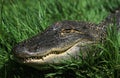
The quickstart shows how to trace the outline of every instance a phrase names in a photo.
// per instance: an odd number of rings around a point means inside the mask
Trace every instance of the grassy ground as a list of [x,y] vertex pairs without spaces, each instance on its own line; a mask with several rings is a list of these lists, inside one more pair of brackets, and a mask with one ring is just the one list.
[[105,44],[101,44],[96,47],[100,48],[100,49],[98,53],[95,57],[88,56],[88,58],[84,60],[80,61],[78,60],[74,60],[67,63],[66,65],[62,66],[51,66],[55,69],[54,70],[40,71],[37,70],[27,66],[21,65],[13,61],[12,56],[11,48],[17,43],[34,35],[38,33],[39,32],[41,32],[47,27],[53,23],[57,21],[68,20],[79,20],[91,22],[98,24],[100,22],[112,11],[116,8],[120,7],[120,0],[1,0],[1,6],[0,4],[1,12],[1,22],[2,22],[0,26],[0,78],[45,78],[43,77],[50,78],[65,78],[69,77],[73,78],[77,77],[78,78],[120,78],[120,61],[119,47],[120,39],[119,35],[116,34],[118,33],[112,33],[116,31],[114,31],[114,26],[112,29],[112,27],[108,29],[108,35],[107,40]]

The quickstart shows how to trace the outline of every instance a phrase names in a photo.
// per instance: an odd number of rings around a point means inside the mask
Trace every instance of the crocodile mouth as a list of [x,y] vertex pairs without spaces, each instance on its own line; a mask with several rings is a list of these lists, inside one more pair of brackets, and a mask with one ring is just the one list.
[[[81,59],[81,53],[83,58],[86,56],[86,52],[87,46],[95,44],[99,42],[100,39],[101,41],[101,36],[102,30],[99,34],[98,31],[101,29],[98,27],[100,29],[95,30],[96,26],[96,24],[88,23],[84,22],[70,21],[64,21],[62,22],[58,22],[52,25],[46,29],[46,30],[41,33],[37,35],[32,37],[33,38],[28,39],[17,44],[12,50],[13,50],[13,54],[16,61],[17,62],[22,63],[20,64],[25,64],[33,67],[37,66],[39,69],[39,67],[43,67],[45,65],[52,64],[63,64],[67,62],[65,61],[74,60],[71,58],[79,59],[77,60]],[[41,66],[42,64],[43,66]]]
[[21,62],[26,63],[31,63],[37,61],[41,61],[41,62],[45,60],[47,58],[52,56],[54,56],[52,57],[57,56],[63,53],[68,50],[68,49],[62,52],[59,51],[51,52],[45,55],[41,56],[36,56],[26,57],[22,58],[24,57],[15,57],[16,60],[20,61],[21,64]]
[[[23,58],[19,57],[15,57],[16,60],[21,63],[28,64],[28,63],[31,64],[42,64],[40,65],[45,64],[50,64],[50,63],[54,64],[58,64],[67,60],[70,60],[72,58],[79,58],[80,50],[82,50],[82,46],[83,48],[87,43],[87,45],[92,43],[94,42],[89,41],[85,42],[79,41],[81,42],[78,42],[71,46],[64,49],[63,51],[61,50],[49,52],[48,54],[42,56],[38,56],[24,57],[25,58],[21,57]],[[85,56],[85,53],[82,54]]]

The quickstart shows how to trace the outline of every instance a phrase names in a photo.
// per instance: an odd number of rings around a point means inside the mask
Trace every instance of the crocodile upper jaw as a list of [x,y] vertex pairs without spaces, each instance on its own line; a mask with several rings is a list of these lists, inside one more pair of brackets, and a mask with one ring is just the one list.
[[[64,52],[63,52],[60,54],[50,54],[46,56],[41,59],[42,58],[25,58],[24,60],[19,58],[20,59],[16,58],[17,61],[18,59],[18,62],[26,64],[35,68],[40,69],[44,67],[46,66],[44,66],[40,67],[40,65],[55,64],[63,64],[67,61],[69,60],[69,61],[73,59],[73,58],[78,59],[80,59],[80,55],[82,54],[83,59],[87,54],[84,50],[87,49],[85,46],[93,44],[91,45],[95,44],[94,43],[90,41],[84,42],[80,41],[82,42],[79,42],[74,45]],[[81,51],[82,53],[79,52]]]

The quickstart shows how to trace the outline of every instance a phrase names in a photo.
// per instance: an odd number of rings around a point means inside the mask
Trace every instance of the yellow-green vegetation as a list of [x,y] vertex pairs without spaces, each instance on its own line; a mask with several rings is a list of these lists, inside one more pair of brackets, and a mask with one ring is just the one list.
[[104,44],[100,44],[92,51],[96,52],[97,55],[93,57],[94,56],[88,55],[87,59],[82,59],[82,61],[77,60],[73,59],[72,61],[68,61],[65,65],[61,66],[49,65],[54,69],[50,70],[37,70],[27,66],[16,63],[12,57],[12,52],[11,50],[14,45],[19,42],[23,40],[31,37],[39,32],[41,32],[50,25],[54,23],[55,22],[65,20],[78,20],[96,23],[97,24],[101,22],[109,13],[113,11],[117,8],[120,8],[120,0],[1,0],[0,3],[1,16],[0,21],[1,19],[0,30],[0,78],[71,78],[120,78],[120,34],[117,33],[115,27],[116,29],[115,24],[111,26],[108,27],[108,35]]

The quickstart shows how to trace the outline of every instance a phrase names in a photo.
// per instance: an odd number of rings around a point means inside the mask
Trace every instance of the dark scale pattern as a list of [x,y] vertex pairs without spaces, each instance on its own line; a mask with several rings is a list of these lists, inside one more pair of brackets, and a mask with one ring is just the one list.
[[13,53],[14,51],[15,56],[23,58],[28,57],[42,56],[43,55],[47,52],[53,51],[53,49],[57,49],[54,51],[64,50],[65,47],[72,46],[73,42],[75,44],[76,42],[81,40],[82,38],[82,40],[93,41],[95,43],[97,43],[101,41],[104,41],[106,36],[106,28],[108,25],[113,23],[113,18],[117,19],[115,21],[117,24],[117,28],[119,31],[120,27],[120,12],[118,9],[115,13],[111,14],[103,21],[99,24],[98,25],[91,23],[87,22],[75,21],[66,21],[58,22],[50,26],[43,32],[31,38],[19,43],[13,48]]

